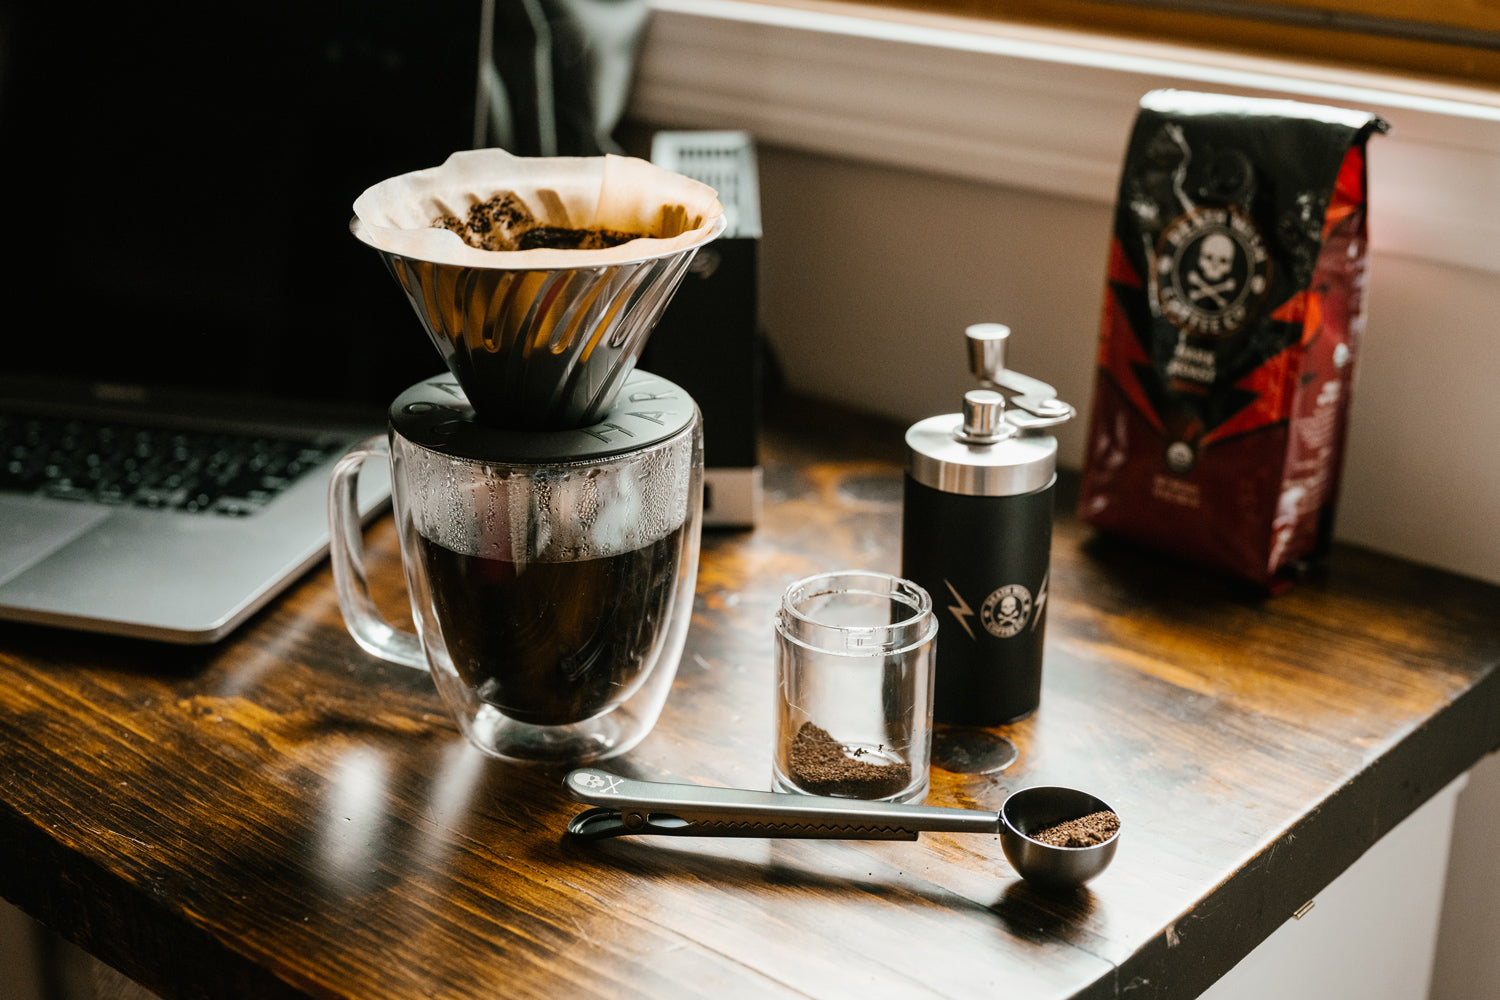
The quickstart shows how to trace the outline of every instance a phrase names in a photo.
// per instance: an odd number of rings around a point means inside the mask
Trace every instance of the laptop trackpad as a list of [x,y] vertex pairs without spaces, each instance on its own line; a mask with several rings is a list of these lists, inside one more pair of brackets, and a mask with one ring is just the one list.
[[0,524],[5,525],[5,530],[0,531],[0,582],[4,582],[42,559],[111,514],[108,508],[26,496],[0,495]]

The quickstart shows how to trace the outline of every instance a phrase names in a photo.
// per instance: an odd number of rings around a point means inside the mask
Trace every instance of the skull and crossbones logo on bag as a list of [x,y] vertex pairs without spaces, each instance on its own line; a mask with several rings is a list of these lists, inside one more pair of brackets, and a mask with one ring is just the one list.
[[1166,227],[1157,248],[1157,304],[1162,314],[1184,333],[1198,337],[1215,338],[1233,334],[1244,328],[1256,313],[1267,288],[1270,259],[1258,229],[1248,217],[1232,206],[1197,208],[1183,214]]

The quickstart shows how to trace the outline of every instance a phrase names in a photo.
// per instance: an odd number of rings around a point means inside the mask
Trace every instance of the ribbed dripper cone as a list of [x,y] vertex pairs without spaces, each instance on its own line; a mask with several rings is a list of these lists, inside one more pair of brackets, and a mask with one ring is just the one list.
[[[619,388],[633,368],[660,315],[670,301],[696,251],[697,245],[662,256],[599,267],[513,270],[452,265],[408,258],[383,250],[379,252],[407,296],[432,341],[459,382],[481,420],[498,425],[532,429],[589,426],[611,407]],[[704,242],[721,232],[722,222]]]
[[[640,161],[611,157],[527,161],[495,149],[454,154],[442,167],[393,178],[368,190],[357,202],[352,234],[378,251],[407,296],[432,341],[483,422],[511,428],[536,429],[590,426],[608,411],[698,249],[721,234],[727,224],[712,189]],[[525,192],[527,204],[542,205],[577,224],[649,235],[607,250],[488,252],[465,246],[453,235],[428,225],[437,213],[458,214],[462,207],[506,189]]]

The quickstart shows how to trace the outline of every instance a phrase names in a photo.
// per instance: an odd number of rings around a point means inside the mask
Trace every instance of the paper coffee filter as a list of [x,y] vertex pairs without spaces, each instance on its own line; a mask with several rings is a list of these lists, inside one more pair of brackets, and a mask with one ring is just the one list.
[[[498,148],[454,152],[442,165],[391,177],[366,189],[354,202],[355,235],[377,249],[414,259],[468,267],[515,269],[572,268],[602,266],[676,253],[711,238],[724,212],[714,188],[640,159],[613,155],[598,157],[519,157]],[[486,251],[469,246],[455,233],[431,225],[444,214],[464,219],[470,207],[503,192],[514,192],[543,224],[578,229],[606,229],[645,234],[643,238],[601,250],[560,250]]]
[[[354,235],[377,250],[406,295],[428,335],[483,422],[510,428],[579,428],[597,422],[608,411],[698,248],[719,236],[727,222],[713,188],[643,161],[626,157],[526,158],[491,149],[454,153],[442,166],[393,177],[366,190],[355,203]],[[458,234],[431,224],[442,216],[466,217],[470,207],[507,191],[522,199],[540,224],[576,229],[598,228],[648,234],[604,250],[546,249],[491,251],[468,246]]]

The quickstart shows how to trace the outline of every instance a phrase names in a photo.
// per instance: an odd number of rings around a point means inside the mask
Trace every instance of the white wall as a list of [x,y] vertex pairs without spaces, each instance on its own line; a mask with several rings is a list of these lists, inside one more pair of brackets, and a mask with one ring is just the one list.
[[0,1000],[41,1000],[44,996],[38,944],[40,936],[37,926],[22,912],[0,899],[0,972]]
[[1471,771],[1469,785],[1459,796],[1455,818],[1430,1000],[1471,1000],[1500,997],[1500,913],[1500,848],[1500,754],[1492,754]]
[[[1456,798],[1465,779],[1460,777],[1386,834],[1360,858],[1251,953],[1202,994],[1202,1000],[1327,1000],[1347,997],[1362,1000],[1421,1000],[1430,994],[1442,897],[1441,882],[1449,857],[1445,845],[1453,829]],[[1471,994],[1471,1000],[1479,1000],[1487,994]]]

